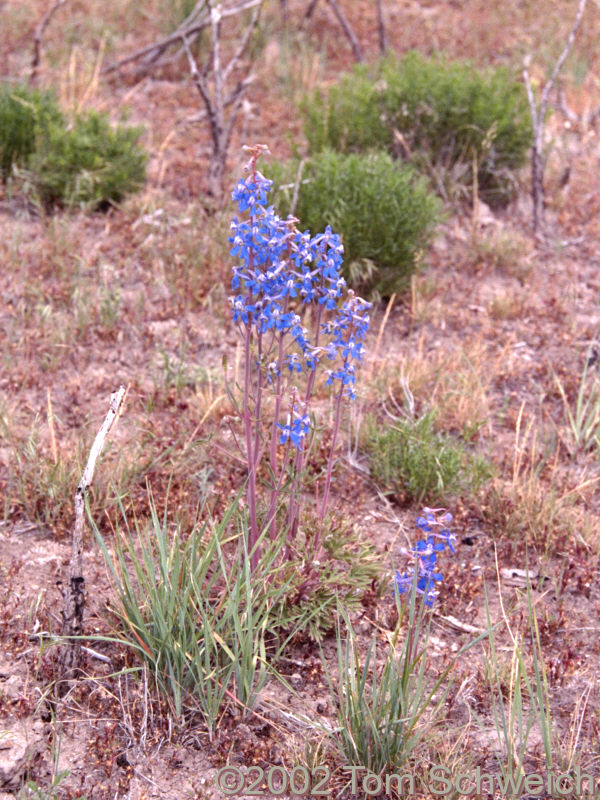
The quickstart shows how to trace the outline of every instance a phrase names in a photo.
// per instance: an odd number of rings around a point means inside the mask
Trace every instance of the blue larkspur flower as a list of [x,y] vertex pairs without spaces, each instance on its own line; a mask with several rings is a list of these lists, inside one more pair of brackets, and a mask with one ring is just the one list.
[[[445,514],[439,519],[436,514],[443,509],[433,509],[425,508],[423,516],[418,517],[416,521],[417,527],[423,532],[428,534],[426,538],[418,541],[411,551],[413,562],[411,569],[402,574],[397,571],[395,575],[395,583],[399,594],[410,593],[416,578],[416,593],[423,596],[425,605],[431,607],[438,594],[436,584],[442,583],[443,575],[437,569],[437,556],[447,548],[454,554],[455,552],[456,536],[445,527],[452,519],[451,514]],[[439,533],[436,528],[442,529]]]
[[[352,400],[355,396],[356,364],[363,360],[364,340],[369,324],[368,310],[371,306],[348,289],[342,273],[344,248],[340,237],[328,225],[323,232],[312,236],[309,231],[299,231],[293,218],[282,219],[267,202],[273,183],[257,171],[255,158],[249,164],[249,176],[237,182],[231,195],[239,213],[230,223],[229,242],[231,255],[235,262],[232,271],[233,296],[229,298],[233,321],[250,335],[260,337],[263,360],[259,366],[264,372],[268,385],[277,380],[277,387],[293,386],[300,381],[303,374],[313,372],[325,356],[331,368],[325,371],[325,383]],[[293,413],[293,419],[279,425],[279,441],[301,448],[309,430],[308,414]],[[299,309],[311,305],[322,326],[312,333],[303,324]]]
[[278,426],[281,430],[280,439],[280,444],[285,444],[289,440],[295,449],[302,449],[304,442],[310,431],[310,419],[308,414],[297,414],[291,422],[289,417],[285,425],[279,423]]

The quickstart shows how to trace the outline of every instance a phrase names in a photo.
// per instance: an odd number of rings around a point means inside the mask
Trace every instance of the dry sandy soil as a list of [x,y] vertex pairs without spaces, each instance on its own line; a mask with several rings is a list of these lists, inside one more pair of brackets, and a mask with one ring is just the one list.
[[[125,410],[97,467],[90,510],[108,539],[118,512],[115,490],[122,495],[127,513],[147,516],[149,484],[160,509],[169,490],[169,514],[184,527],[190,524],[199,494],[205,490],[215,514],[244,481],[243,467],[215,444],[226,439],[231,408],[223,390],[223,357],[234,372],[241,356],[228,311],[227,210],[220,212],[207,192],[209,132],[183,57],[144,77],[132,65],[110,74],[101,69],[161,36],[176,3],[69,0],[56,10],[44,34],[38,82],[56,89],[66,107],[99,108],[145,126],[144,143],[150,154],[148,188],[104,214],[42,213],[6,190],[0,197],[0,420],[0,798],[16,796],[27,779],[59,798],[218,798],[214,774],[225,764],[293,767],[304,760],[307,735],[294,713],[333,725],[334,713],[318,646],[305,639],[293,645],[280,665],[294,692],[269,684],[254,716],[243,722],[233,713],[225,717],[213,743],[195,720],[180,730],[150,682],[120,672],[137,662],[123,647],[89,640],[81,677],[59,701],[53,698],[57,651],[43,643],[61,628],[62,586],[69,563],[74,493],[91,441],[107,409],[109,395],[121,382],[129,388]],[[495,475],[480,492],[451,500],[460,547],[455,561],[447,560],[429,651],[432,673],[441,672],[458,648],[486,624],[483,584],[488,586],[492,619],[501,619],[500,594],[506,607],[514,607],[513,632],[527,641],[528,619],[522,571],[527,553],[548,682],[557,764],[566,770],[578,764],[600,779],[600,637],[598,451],[574,448],[557,379],[574,409],[585,362],[600,341],[600,134],[588,116],[600,103],[600,8],[591,2],[563,77],[566,101],[578,120],[557,111],[548,119],[547,234],[542,242],[531,235],[527,172],[517,201],[498,213],[466,206],[450,208],[408,296],[374,309],[370,359],[364,367],[362,410],[377,413],[401,393],[400,375],[406,376],[419,408],[436,407],[439,430],[459,432],[476,425],[473,446],[494,464]],[[354,59],[329,6],[323,0],[306,22],[303,3],[290,3],[287,35],[279,5],[268,6],[252,49],[255,77],[233,135],[225,181],[232,184],[243,162],[242,143],[267,142],[274,155],[282,158],[304,142],[297,102],[304,92],[332,82]],[[509,1],[502,4],[427,0],[386,4],[387,33],[393,50],[443,51],[481,63],[517,65],[531,52],[533,78],[539,86],[559,53],[576,10],[572,0]],[[482,647],[455,664],[445,723],[419,756],[421,762],[494,769],[496,739]],[[370,479],[364,453],[354,465],[340,454],[331,503],[354,522],[382,556],[382,584],[391,582],[391,563],[401,564],[419,509],[386,501]],[[2,79],[25,79],[29,73],[35,30],[50,6],[45,0],[0,3]],[[108,633],[111,586],[103,558],[89,536],[85,542],[86,632]],[[394,623],[393,599],[386,589],[368,595],[353,620],[365,651],[373,633],[389,630]],[[343,6],[368,59],[378,56],[376,4],[349,0]],[[525,767],[530,774],[543,768],[541,733],[532,731]],[[506,627],[497,640],[506,683],[510,681],[512,648]],[[335,638],[324,639],[324,658],[335,664]],[[54,792],[47,788],[62,769],[70,772]],[[343,762],[314,749],[336,772]]]

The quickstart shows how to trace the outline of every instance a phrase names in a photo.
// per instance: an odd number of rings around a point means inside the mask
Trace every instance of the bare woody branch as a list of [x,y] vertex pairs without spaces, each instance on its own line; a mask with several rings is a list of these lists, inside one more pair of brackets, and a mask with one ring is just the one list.
[[[260,15],[262,4],[256,5],[250,22],[236,50],[226,66],[222,65],[220,41],[222,13],[220,6],[212,7],[209,0],[206,1],[210,10],[210,24],[212,41],[211,64],[205,64],[201,71],[191,50],[187,37],[181,37],[187,57],[191,76],[204,104],[211,132],[212,150],[209,171],[209,190],[214,197],[220,198],[222,194],[222,179],[235,122],[239,113],[244,94],[253,79],[253,75],[248,75],[237,83],[236,87],[226,95],[225,88],[226,81],[237,67],[247,47]],[[225,109],[231,107],[229,118],[225,118]],[[208,77],[212,72],[212,87]]]
[[75,494],[75,518],[72,539],[72,547],[67,586],[63,591],[64,601],[62,635],[70,639],[62,648],[59,658],[60,676],[61,680],[60,689],[63,694],[70,682],[76,677],[79,666],[81,646],[81,637],[84,631],[85,587],[85,580],[83,572],[83,550],[85,503],[87,492],[92,483],[96,463],[102,451],[109,433],[117,421],[121,413],[126,393],[125,387],[121,386],[115,393],[111,394],[109,408],[103,423],[94,440],[89,455],[88,460]]
[[[157,42],[146,46],[110,65],[103,69],[103,75],[116,71],[129,64],[144,59],[144,67],[147,71],[158,65],[158,60],[168,48],[174,45],[180,45],[183,40],[191,41],[203,30],[211,26],[209,4],[204,0],[200,0],[187,18],[173,33]],[[243,1],[221,9],[221,19],[225,19],[236,15],[244,11],[262,5],[263,0],[241,0]]]
[[568,121],[574,124],[579,122],[580,120],[578,115],[568,107],[563,89],[561,88],[558,95],[558,106],[560,110],[564,115]]
[[[337,0],[326,0],[334,13],[343,31],[351,46],[355,59],[361,63],[364,59],[361,47],[357,38],[347,18],[342,11]],[[308,21],[313,15],[319,0],[310,0],[306,11],[304,17],[302,25]]]
[[310,0],[310,1],[304,16],[304,21],[308,21],[312,16],[315,10],[318,0]]
[[356,61],[361,62],[364,60],[361,48],[357,38],[347,18],[343,13],[336,0],[327,0],[340,24],[344,33],[348,39],[352,49]]
[[579,0],[576,17],[567,39],[565,46],[556,63],[549,79],[542,90],[539,105],[535,101],[531,79],[529,73],[529,58],[526,61],[523,73],[533,127],[533,140],[531,160],[533,215],[533,230],[536,237],[543,226],[544,208],[544,195],[543,176],[545,165],[543,146],[545,119],[549,103],[549,96],[555,84],[559,74],[571,50],[587,4],[587,0]]
[[69,1],[67,0],[56,0],[41,20],[35,31],[34,36],[33,53],[29,79],[30,83],[34,84],[37,80],[41,58],[41,52],[43,37],[46,30],[53,16],[58,9]]
[[600,117],[600,106],[593,109],[588,109],[581,114],[577,114],[568,106],[564,92],[561,87],[558,94],[558,107],[570,123],[578,125],[585,129],[593,126]]
[[378,33],[380,52],[384,55],[388,48],[388,44],[383,6],[383,0],[376,0],[378,25]]
[[580,0],[575,20],[567,39],[565,46],[555,65],[554,69],[542,92],[541,103],[545,109],[547,108],[549,95],[564,64],[571,50],[585,10],[587,0]]

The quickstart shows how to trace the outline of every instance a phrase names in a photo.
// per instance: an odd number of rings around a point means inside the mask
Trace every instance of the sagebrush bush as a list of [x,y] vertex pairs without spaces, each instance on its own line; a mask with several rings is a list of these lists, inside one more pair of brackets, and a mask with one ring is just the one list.
[[[329,225],[341,234],[344,247],[344,276],[353,288],[364,293],[377,293],[383,296],[405,289],[417,265],[420,254],[429,241],[440,216],[440,203],[430,191],[426,181],[409,166],[398,164],[385,152],[373,152],[365,155],[340,153],[325,149],[303,164],[294,213],[300,220],[300,228],[319,229]],[[275,196],[277,205],[286,216],[291,210],[299,163],[296,159],[283,163],[269,163],[267,175],[275,181]]]
[[531,123],[525,88],[504,68],[478,70],[470,62],[450,62],[440,55],[429,59],[413,50],[402,58],[388,57],[370,68],[360,64],[325,95],[318,91],[303,103],[306,135],[312,154],[328,147],[344,152],[363,152],[372,148],[383,149],[395,156],[409,160],[434,174],[440,186],[443,173],[470,187],[473,183],[473,164],[477,163],[477,183],[480,195],[491,204],[503,204],[513,196],[515,187],[515,170],[523,165],[532,141]]
[[55,98],[51,93],[37,91],[24,86],[5,86],[0,88],[0,173],[5,183],[12,173],[13,165],[25,165],[35,149],[37,139],[42,136],[50,123],[60,124],[63,118]]
[[435,413],[428,410],[417,419],[407,418],[383,425],[370,417],[366,426],[364,446],[369,456],[372,477],[384,493],[400,503],[415,503],[443,501],[449,497],[475,491],[491,476],[491,468],[485,459],[469,451],[461,440],[451,435],[434,431]]
[[86,207],[91,210],[101,208],[120,201],[125,195],[140,189],[145,182],[147,155],[138,143],[143,128],[122,125],[112,126],[105,114],[92,111],[87,114],[76,116],[70,128],[54,123],[49,126],[43,137],[39,137],[35,151],[31,156],[28,163],[32,183],[42,203],[49,207],[57,205]]

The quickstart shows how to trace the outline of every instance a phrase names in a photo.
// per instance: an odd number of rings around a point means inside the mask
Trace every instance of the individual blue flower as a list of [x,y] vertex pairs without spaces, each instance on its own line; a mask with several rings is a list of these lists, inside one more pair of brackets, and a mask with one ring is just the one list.
[[[434,579],[423,576],[418,578],[416,588],[417,594],[423,596],[425,605],[431,608],[439,593],[436,588]],[[414,580],[414,573],[406,573],[402,575],[397,571],[395,579],[398,594],[411,593]]]
[[240,295],[228,298],[232,308],[233,318],[235,322],[240,322],[248,323],[249,316],[247,307],[244,298]]
[[270,384],[272,383],[274,379],[279,377],[281,373],[279,365],[277,361],[272,361],[267,364],[266,371],[267,382]]
[[285,361],[289,371],[298,373],[302,372],[302,364],[300,358],[296,353],[292,353],[285,356]]
[[289,441],[295,449],[302,449],[304,442],[310,431],[310,416],[306,414],[296,414],[292,422],[290,419],[290,415],[288,415],[288,419],[285,425],[278,423],[278,427],[281,429],[280,444],[284,444]]

